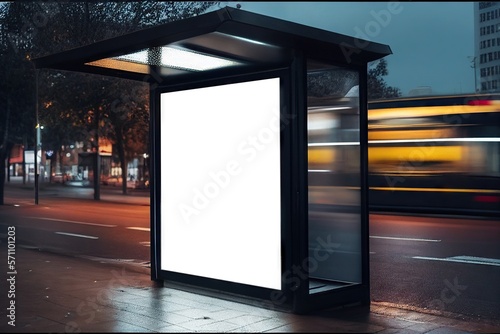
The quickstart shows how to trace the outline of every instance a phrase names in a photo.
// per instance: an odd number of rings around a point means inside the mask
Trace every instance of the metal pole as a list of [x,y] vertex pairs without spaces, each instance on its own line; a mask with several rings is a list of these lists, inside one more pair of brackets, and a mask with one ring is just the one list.
[[96,154],[95,156],[93,169],[94,169],[93,175],[94,183],[94,199],[96,200],[100,200],[100,165],[99,144],[99,115],[100,111],[96,108],[96,132],[95,136]]
[[39,201],[39,176],[38,155],[38,151],[40,140],[39,136],[40,136],[39,114],[38,109],[38,72],[36,68],[34,68],[35,74],[35,112],[36,122],[35,131],[36,129],[35,136],[35,143],[34,158],[35,172],[34,170],[35,178],[35,204],[38,205]]

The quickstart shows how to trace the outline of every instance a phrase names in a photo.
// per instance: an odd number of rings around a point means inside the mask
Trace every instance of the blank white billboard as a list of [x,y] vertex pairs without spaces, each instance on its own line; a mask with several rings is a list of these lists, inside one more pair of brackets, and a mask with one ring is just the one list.
[[160,94],[161,193],[161,269],[174,272],[281,290],[281,234],[280,163],[280,78],[273,78],[253,81],[164,93]]

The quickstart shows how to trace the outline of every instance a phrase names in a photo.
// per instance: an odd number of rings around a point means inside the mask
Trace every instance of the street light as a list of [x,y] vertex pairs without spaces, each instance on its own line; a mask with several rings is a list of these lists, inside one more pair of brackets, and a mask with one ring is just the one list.
[[38,150],[40,146],[40,139],[41,135],[40,130],[41,130],[39,122],[38,99],[38,72],[36,68],[32,62],[30,63],[33,64],[35,76],[35,106],[36,138],[35,142],[36,142],[34,155],[34,159],[35,171],[34,170],[35,178],[35,204],[38,205],[39,201],[39,167],[38,154]]
[[146,182],[146,159],[150,156],[146,153],[144,153],[143,156],[143,164],[142,168],[143,166],[142,175],[142,181],[145,182]]
[[34,161],[35,169],[34,173],[35,181],[35,204],[38,204],[39,200],[39,168],[38,153],[38,149],[40,145],[40,135],[41,137],[40,130],[39,120],[38,99],[38,71],[35,64],[31,59],[31,56],[28,54],[26,58],[33,68],[34,73],[35,87],[34,99],[35,105],[35,136]]

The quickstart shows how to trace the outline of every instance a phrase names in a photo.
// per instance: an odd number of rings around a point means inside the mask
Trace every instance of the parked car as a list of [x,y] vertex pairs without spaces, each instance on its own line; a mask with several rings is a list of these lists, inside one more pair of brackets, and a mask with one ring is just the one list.
[[64,178],[62,173],[53,173],[52,176],[52,182],[61,183],[65,182],[64,181]]
[[60,183],[64,183],[69,180],[70,180],[70,175],[60,172],[56,172],[52,174],[51,182]]
[[103,185],[107,185],[118,186],[122,184],[122,177],[120,176],[108,176],[106,177],[101,177],[101,182]]

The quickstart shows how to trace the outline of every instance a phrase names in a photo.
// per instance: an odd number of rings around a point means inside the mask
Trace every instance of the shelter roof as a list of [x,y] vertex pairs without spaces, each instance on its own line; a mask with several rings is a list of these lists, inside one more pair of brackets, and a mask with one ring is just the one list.
[[69,50],[33,59],[36,68],[48,68],[93,73],[143,81],[157,82],[173,79],[202,76],[216,76],[226,72],[235,73],[251,72],[259,69],[274,68],[288,65],[296,52],[301,52],[310,58],[340,65],[364,64],[393,53],[389,46],[271,17],[234,8],[227,7],[197,16],[167,23]]

